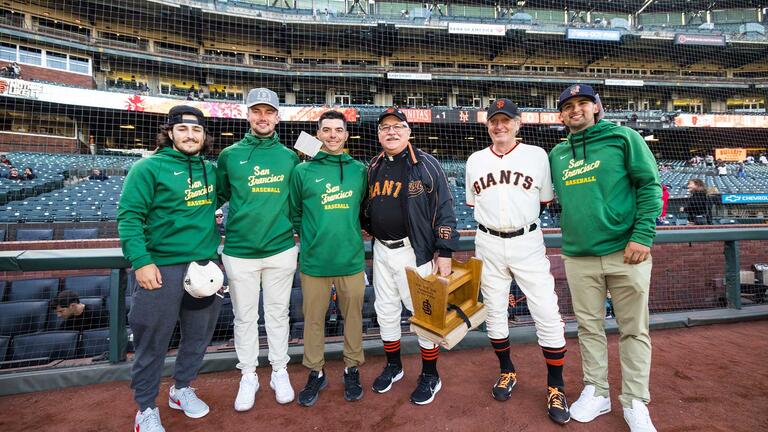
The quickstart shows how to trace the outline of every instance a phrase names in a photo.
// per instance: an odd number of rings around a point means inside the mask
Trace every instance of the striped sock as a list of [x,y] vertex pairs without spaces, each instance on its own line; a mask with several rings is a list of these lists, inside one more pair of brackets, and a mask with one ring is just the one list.
[[438,376],[437,368],[436,366],[440,348],[437,346],[431,349],[426,349],[421,346],[422,368],[422,373]]
[[543,354],[547,365],[548,374],[547,375],[547,385],[550,387],[564,388],[563,370],[565,353],[567,351],[565,346],[557,348],[542,347]]
[[395,341],[383,341],[384,348],[387,360],[387,363],[393,364],[402,365],[400,354],[400,339]]
[[490,341],[499,360],[500,367],[501,373],[512,372],[516,372],[510,356],[510,346],[509,337],[502,339],[495,339],[491,338]]

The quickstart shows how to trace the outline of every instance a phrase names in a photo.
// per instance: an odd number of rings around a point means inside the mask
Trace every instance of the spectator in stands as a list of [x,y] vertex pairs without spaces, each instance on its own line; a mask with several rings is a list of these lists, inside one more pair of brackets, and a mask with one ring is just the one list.
[[759,157],[759,163],[763,165],[768,165],[768,158],[765,154],[761,154]]
[[[221,288],[222,274],[217,265],[218,258],[217,249],[221,241],[214,222],[216,188],[215,167],[201,156],[212,145],[212,137],[207,134],[205,118],[202,112],[194,107],[180,105],[172,108],[157,137],[157,152],[135,164],[128,173],[120,199],[117,219],[119,236],[123,252],[135,271],[132,306],[128,318],[134,337],[135,352],[131,385],[139,411],[136,415],[134,428],[143,432],[163,430],[156,401],[169,342],[178,321],[181,329],[181,342],[175,362],[174,383],[169,389],[168,400],[171,408],[183,411],[188,417],[199,418],[208,414],[209,408],[189,385],[197,376],[206,348],[210,343],[222,303],[215,290]],[[200,292],[193,280],[193,274],[203,274],[205,282]]]
[[94,168],[91,174],[88,178],[90,179],[88,180],[93,180],[104,181],[109,179],[110,178],[99,169],[98,168]]
[[216,210],[215,215],[215,221],[217,225],[219,233],[222,237],[225,233],[225,228],[224,213],[222,209],[221,208]]
[[12,163],[10,159],[8,158],[6,154],[2,154],[1,156],[0,154],[0,164],[8,165],[12,165]]
[[220,186],[218,194],[218,206],[230,201],[230,210],[226,227],[226,238],[222,256],[228,278],[234,314],[234,341],[242,377],[234,404],[235,410],[246,411],[252,409],[259,384],[256,370],[259,354],[259,297],[263,293],[264,316],[272,371],[270,385],[274,390],[277,402],[283,404],[293,401],[295,396],[288,373],[289,307],[291,289],[297,264],[298,249],[295,245],[289,211],[288,194],[291,175],[299,160],[297,154],[282,144],[275,130],[279,120],[279,98],[275,92],[266,88],[251,89],[246,98],[247,119],[251,128],[242,140],[222,150],[218,158],[217,181]]
[[[451,273],[452,253],[457,247],[458,235],[452,194],[448,186],[445,173],[435,158],[410,144],[411,132],[405,113],[396,108],[387,108],[378,118],[378,136],[383,152],[371,161],[368,172],[369,195],[363,206],[364,227],[375,239],[373,250],[373,272],[376,310],[387,362],[382,372],[373,382],[373,392],[382,393],[390,390],[392,384],[403,376],[400,348],[402,305],[413,311],[405,270],[406,266],[414,267],[421,276],[437,273],[445,278]],[[416,389],[411,393],[410,402],[420,405],[431,403],[442,384],[436,367],[440,347],[424,337],[419,337],[422,362],[422,370]]]
[[22,179],[25,180],[33,180],[37,178],[37,177],[32,168],[30,167],[25,167],[23,172]]
[[739,162],[737,169],[737,177],[741,178],[745,178],[746,176],[745,166],[744,162]]
[[80,298],[77,292],[70,290],[62,290],[51,302],[51,306],[55,311],[58,318],[65,320],[58,326],[57,330],[69,330],[80,331],[98,328],[107,327],[109,324],[108,314],[105,308],[97,308],[93,309],[80,302]]
[[728,172],[727,167],[724,161],[719,161],[718,160],[716,168],[718,177],[719,176],[724,176],[728,175]]
[[[344,396],[347,401],[355,401],[364,397],[358,368],[365,361],[362,344],[362,312],[365,290],[365,265],[364,248],[359,216],[361,205],[367,190],[366,167],[343,151],[348,135],[345,116],[338,111],[328,111],[319,116],[317,137],[323,143],[319,152],[310,160],[298,165],[291,176],[290,201],[290,212],[293,225],[301,240],[300,270],[304,320],[304,346],[303,365],[309,369],[308,383],[299,394],[298,403],[304,406],[313,406],[320,392],[328,383],[324,368],[325,319],[332,285],[335,286],[341,314],[344,318]],[[317,182],[318,177],[325,181]]]
[[562,91],[557,103],[561,120],[569,130],[568,140],[555,146],[550,153],[554,186],[563,209],[560,222],[562,230],[562,253],[575,316],[577,320],[585,387],[577,401],[571,405],[571,417],[577,421],[588,422],[611,410],[608,380],[608,352],[604,326],[606,292],[611,291],[615,314],[621,337],[619,345],[622,374],[622,392],[619,399],[631,431],[655,432],[646,404],[650,401],[649,381],[651,365],[648,298],[652,265],[650,252],[656,230],[655,221],[662,209],[662,191],[656,161],[642,136],[630,128],[616,125],[601,118],[599,97],[589,85],[575,84]]
[[707,154],[704,159],[705,163],[705,167],[715,167],[715,160],[713,155],[709,154]]
[[706,225],[711,224],[711,207],[707,191],[706,186],[700,178],[695,178],[688,181],[687,188],[690,194],[690,196],[685,206],[680,208],[680,211],[686,212],[688,216],[689,224]]
[[748,155],[745,162],[746,164],[750,164],[750,165],[755,163],[755,161],[754,156],[750,155]]
[[17,168],[13,167],[10,167],[8,177],[6,177],[10,180],[24,180],[22,176],[20,174]]

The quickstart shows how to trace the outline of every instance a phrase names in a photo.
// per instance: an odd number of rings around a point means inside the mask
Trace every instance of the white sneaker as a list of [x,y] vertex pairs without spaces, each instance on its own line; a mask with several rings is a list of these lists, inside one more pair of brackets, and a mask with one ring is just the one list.
[[134,432],[165,432],[160,420],[159,409],[157,408],[148,408],[142,412],[137,412],[135,419],[134,428]]
[[592,385],[586,385],[577,401],[570,406],[570,410],[571,418],[579,422],[590,422],[599,416],[607,413],[611,411],[611,403],[610,398],[601,396],[595,396],[595,387]]
[[255,399],[255,395],[259,388],[258,376],[254,373],[247,373],[242,375],[239,386],[239,388],[234,405],[235,410],[241,412],[250,410],[254,405]]
[[286,404],[291,402],[294,400],[295,394],[291,384],[286,367],[278,371],[273,371],[271,375],[270,387],[274,390],[277,402],[281,404]]
[[651,420],[648,409],[644,403],[638,400],[632,400],[632,408],[624,408],[624,418],[630,428],[630,432],[657,432]]
[[208,405],[199,398],[196,394],[196,389],[189,387],[185,387],[181,389],[176,389],[175,385],[171,385],[169,392],[169,397],[168,402],[170,408],[183,411],[185,415],[191,418],[201,418],[208,414],[210,410]]

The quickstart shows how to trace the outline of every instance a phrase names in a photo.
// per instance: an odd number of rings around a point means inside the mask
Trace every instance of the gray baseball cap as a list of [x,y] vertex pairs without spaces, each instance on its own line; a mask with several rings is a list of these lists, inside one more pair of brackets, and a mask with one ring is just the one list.
[[246,107],[249,108],[255,105],[260,104],[265,104],[271,106],[276,109],[279,109],[279,98],[277,94],[273,91],[269,89],[265,88],[256,88],[249,91],[246,100]]

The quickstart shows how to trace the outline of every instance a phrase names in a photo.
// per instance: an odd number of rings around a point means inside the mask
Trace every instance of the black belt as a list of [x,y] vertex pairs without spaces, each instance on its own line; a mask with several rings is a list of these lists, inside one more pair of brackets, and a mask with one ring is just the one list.
[[[495,236],[503,238],[511,238],[519,236],[525,234],[525,228],[521,228],[515,231],[509,232],[502,232],[498,231],[488,228],[479,223],[478,228],[482,231]],[[528,228],[528,232],[534,231],[537,227],[537,223],[532,223]]]
[[406,242],[405,239],[394,241],[382,240],[378,240],[381,244],[390,249],[397,249],[406,246]]

